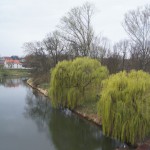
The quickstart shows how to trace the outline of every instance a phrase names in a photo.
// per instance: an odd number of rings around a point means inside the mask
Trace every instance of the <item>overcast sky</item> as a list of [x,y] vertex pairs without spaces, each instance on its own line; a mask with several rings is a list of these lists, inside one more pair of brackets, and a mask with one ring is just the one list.
[[[87,0],[27,0],[0,0],[0,56],[7,56],[16,55],[23,56],[24,54],[22,47],[23,43],[31,41],[36,41],[41,40],[50,32],[54,31],[59,23],[60,19],[72,8],[77,6],[81,6]],[[95,5],[96,9],[95,15],[93,19],[93,26],[96,33],[101,33],[113,42],[116,42],[122,39],[126,38],[126,34],[121,24],[124,18],[124,14],[130,10],[135,9],[140,6],[143,6],[150,3],[150,0],[88,0]]]

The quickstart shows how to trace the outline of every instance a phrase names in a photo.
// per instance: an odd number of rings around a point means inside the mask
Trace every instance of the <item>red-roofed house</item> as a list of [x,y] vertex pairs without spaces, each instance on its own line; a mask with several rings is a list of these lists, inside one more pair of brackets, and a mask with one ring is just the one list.
[[6,57],[4,64],[4,68],[15,69],[22,69],[25,67],[22,67],[22,63],[18,60],[16,60],[9,58],[7,59]]

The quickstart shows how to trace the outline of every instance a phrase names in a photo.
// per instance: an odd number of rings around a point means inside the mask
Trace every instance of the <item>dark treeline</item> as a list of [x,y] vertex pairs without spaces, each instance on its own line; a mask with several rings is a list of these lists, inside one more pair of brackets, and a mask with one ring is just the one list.
[[92,25],[92,21],[94,14],[95,9],[93,4],[87,3],[80,7],[76,7],[72,9],[61,19],[56,31],[48,34],[42,41],[25,43],[23,47],[26,52],[26,61],[29,67],[33,68],[32,72],[32,76],[37,79],[36,81],[41,82],[49,80],[49,73],[50,69],[54,67],[59,61],[66,60],[70,60],[79,57],[86,56],[97,59],[104,65],[109,69],[110,74],[118,72],[122,70],[126,70],[128,71],[132,69],[138,70],[142,70],[150,72],[150,6],[140,7],[135,10],[127,12],[124,17],[122,25],[128,35],[128,39],[124,39],[115,44],[111,46],[110,42],[107,38],[100,35],[96,35]]

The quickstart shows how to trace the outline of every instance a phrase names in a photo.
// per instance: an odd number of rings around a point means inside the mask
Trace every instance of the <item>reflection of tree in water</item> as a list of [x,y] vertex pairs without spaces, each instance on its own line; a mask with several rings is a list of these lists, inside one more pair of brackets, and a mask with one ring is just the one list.
[[42,95],[38,94],[38,92],[34,90],[32,94],[32,92],[30,89],[27,93],[26,100],[26,104],[27,104],[25,108],[25,113],[24,113],[27,118],[32,118],[36,123],[38,127],[39,131],[43,131],[47,127],[47,123],[49,119],[51,109],[50,104],[46,98]]
[[70,111],[66,110],[63,111],[52,109],[48,100],[43,96],[34,91],[34,96],[31,91],[28,91],[27,98],[26,96],[26,101],[27,105],[25,109],[26,110],[25,115],[25,116],[33,119],[36,123],[40,131],[46,131],[48,134],[47,127],[49,127],[49,133],[48,137],[52,136],[51,137],[51,138],[57,150],[112,150],[117,146],[116,142],[110,139],[103,136],[102,133],[98,127],[91,125],[77,116],[72,114]]
[[2,85],[6,87],[11,87],[9,88],[14,87],[18,87],[20,85],[24,86],[22,85],[24,85],[23,80],[22,78],[11,78],[1,77],[0,80],[0,85]]
[[104,137],[102,134],[102,133],[98,127],[91,125],[83,120],[75,116],[73,117],[68,116],[68,117],[63,114],[64,113],[53,112],[51,115],[51,120],[50,118],[49,126],[52,136],[53,141],[58,150],[94,150],[98,149],[103,150],[113,150],[115,146],[116,148],[117,143],[109,138]]

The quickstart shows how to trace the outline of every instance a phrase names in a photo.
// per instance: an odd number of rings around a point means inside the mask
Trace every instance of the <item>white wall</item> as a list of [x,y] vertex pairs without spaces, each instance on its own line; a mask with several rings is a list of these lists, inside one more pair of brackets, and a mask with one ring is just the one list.
[[8,63],[5,62],[4,64],[4,68],[11,69],[24,69],[26,68],[22,67],[22,64],[18,64]]

